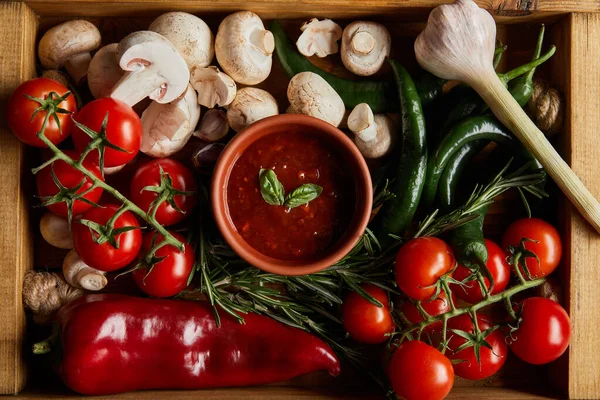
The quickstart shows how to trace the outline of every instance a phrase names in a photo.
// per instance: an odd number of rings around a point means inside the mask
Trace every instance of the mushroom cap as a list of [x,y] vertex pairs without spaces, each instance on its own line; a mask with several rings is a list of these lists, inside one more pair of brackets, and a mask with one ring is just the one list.
[[141,118],[143,131],[142,142],[139,150],[152,157],[166,157],[182,149],[188,141],[192,134],[199,120],[201,111],[197,101],[196,93],[192,86],[188,85],[184,95],[179,99],[167,104],[162,104],[154,102],[143,112]]
[[387,115],[377,114],[374,117],[374,123],[377,129],[375,138],[366,142],[356,135],[354,141],[358,149],[365,158],[374,159],[380,158],[386,156],[391,150],[393,146],[395,136],[393,132],[393,122]]
[[223,106],[229,105],[234,99],[236,95],[237,89],[235,82],[231,77],[219,71],[218,67],[212,66],[204,68],[198,68],[193,71],[191,75],[190,82],[194,88],[198,93],[198,103],[208,108],[214,108],[216,105]]
[[337,127],[341,122],[345,114],[345,107],[342,99],[329,84],[320,76],[311,72],[302,72],[297,74],[290,80],[287,91],[287,96],[294,112],[312,116],[323,120]]
[[162,78],[164,84],[149,95],[150,98],[160,103],[168,103],[176,99],[183,94],[188,85],[190,74],[187,65],[179,52],[171,42],[160,34],[150,31],[139,31],[131,34],[122,39],[117,48],[117,56],[121,69],[127,71],[138,72],[148,68],[154,68]]
[[196,16],[185,12],[169,12],[158,17],[153,21],[148,29],[160,34],[172,42],[186,62],[191,72],[195,69],[205,67],[211,64],[214,56],[214,37],[209,27],[203,20]]
[[239,89],[234,100],[229,106],[227,110],[227,118],[229,125],[234,131],[238,132],[255,122],[261,119],[278,114],[278,106],[274,97],[266,91],[261,89],[250,87]]
[[342,37],[342,28],[336,23],[329,19],[319,21],[316,17],[302,24],[301,30],[303,31],[296,43],[298,51],[303,55],[308,57],[315,55],[322,58],[328,55],[337,53],[339,51],[337,41]]
[[46,70],[42,73],[41,77],[53,80],[60,83],[61,84],[66,87],[69,87],[70,84],[69,79],[65,74],[58,70]]
[[272,61],[272,54],[274,50],[274,38],[271,32],[266,30],[261,19],[255,13],[248,11],[240,11],[226,17],[219,26],[215,41],[215,52],[218,63],[225,72],[237,82],[246,85],[255,85],[265,80],[271,71]]
[[96,52],[89,65],[87,79],[89,88],[92,95],[96,99],[110,96],[113,87],[120,79],[125,72],[120,68],[117,56],[118,43],[113,43],[103,47]]
[[99,47],[101,42],[101,36],[99,31],[94,24],[84,20],[71,20],[55,26],[46,32],[41,39],[38,46],[38,55],[43,66],[48,69],[58,69],[71,58],[76,55],[92,51]]
[[367,76],[372,75],[380,69],[390,52],[391,46],[391,37],[387,29],[382,25],[374,22],[364,21],[357,21],[350,24],[344,29],[342,37],[341,57],[344,65],[347,69],[356,74],[362,76]]

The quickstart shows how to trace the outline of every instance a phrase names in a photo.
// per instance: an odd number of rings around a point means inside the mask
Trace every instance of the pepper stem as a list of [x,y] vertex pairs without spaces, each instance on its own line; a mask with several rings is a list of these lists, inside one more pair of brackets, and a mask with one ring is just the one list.
[[47,354],[51,352],[56,346],[59,340],[60,331],[60,327],[58,323],[54,322],[52,326],[52,332],[50,336],[44,340],[37,342],[32,345],[32,350],[34,354],[38,355]]

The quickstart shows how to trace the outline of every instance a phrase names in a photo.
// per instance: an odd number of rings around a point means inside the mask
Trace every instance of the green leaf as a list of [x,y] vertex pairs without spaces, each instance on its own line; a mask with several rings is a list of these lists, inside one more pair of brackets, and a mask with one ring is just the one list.
[[311,201],[317,198],[321,193],[323,189],[321,186],[314,184],[304,184],[290,192],[286,197],[284,205],[290,208],[294,208],[306,204]]
[[269,169],[261,169],[259,173],[259,183],[262,197],[268,204],[273,205],[283,205],[285,200],[284,195],[284,189],[282,184],[278,179],[276,174],[273,170]]

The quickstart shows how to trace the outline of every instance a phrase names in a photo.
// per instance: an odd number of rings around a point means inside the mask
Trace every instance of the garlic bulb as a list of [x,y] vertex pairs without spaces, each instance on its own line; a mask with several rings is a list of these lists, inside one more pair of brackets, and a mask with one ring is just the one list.
[[217,109],[209,109],[205,114],[201,121],[198,129],[192,134],[195,136],[206,142],[212,143],[218,141],[227,135],[229,128],[226,114],[223,110]]

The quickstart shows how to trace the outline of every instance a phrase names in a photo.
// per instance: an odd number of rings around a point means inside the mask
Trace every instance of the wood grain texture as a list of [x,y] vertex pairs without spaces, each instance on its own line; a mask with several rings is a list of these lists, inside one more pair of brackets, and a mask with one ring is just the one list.
[[21,286],[22,278],[26,270],[32,268],[33,242],[28,220],[29,204],[24,187],[21,183],[23,175],[31,173],[25,169],[24,147],[6,127],[5,116],[8,98],[17,84],[35,75],[34,49],[37,24],[35,14],[25,3],[5,2],[0,4],[0,39],[0,78],[0,158],[3,166],[0,170],[0,180],[3,186],[0,192],[0,266],[0,344],[0,394],[12,394],[21,390],[25,382],[25,369],[22,345],[25,332],[25,322],[21,299]]
[[[567,228],[565,232],[566,262],[571,265],[569,287],[567,303],[571,318],[573,335],[569,353],[568,384],[569,398],[600,398],[600,363],[597,356],[600,351],[600,340],[597,334],[600,323],[600,308],[596,306],[600,300],[600,269],[598,263],[600,256],[600,237],[570,206],[566,205]],[[597,175],[600,168],[600,138],[598,134],[600,102],[600,49],[596,39],[600,34],[600,14],[570,14],[565,32],[570,43],[570,54],[566,55],[570,61],[565,75],[570,81],[565,95],[571,111],[567,113],[566,128],[571,134],[567,149],[569,161],[574,171],[578,174],[595,196],[600,196],[600,180]]]
[[[51,0],[20,0],[26,2],[42,16],[80,15],[89,16],[126,16],[135,11],[137,15],[156,15],[162,12],[175,10],[182,11],[212,13],[220,13],[241,10],[239,9],[251,10],[266,18],[278,18],[326,16],[330,18],[346,18],[359,15],[367,15],[404,21],[418,19],[424,20],[431,9],[441,4],[451,2],[447,0],[373,0],[357,1],[335,0],[304,0],[300,1],[278,0],[252,0],[241,2],[233,0],[214,1],[210,0],[177,0],[173,1],[163,0],[130,0],[126,1],[114,0],[99,2],[95,0],[62,0],[58,2]],[[477,4],[491,11],[494,15],[503,20],[517,19],[533,14],[550,15],[571,12],[589,12],[600,11],[600,3],[595,0],[476,0]]]

